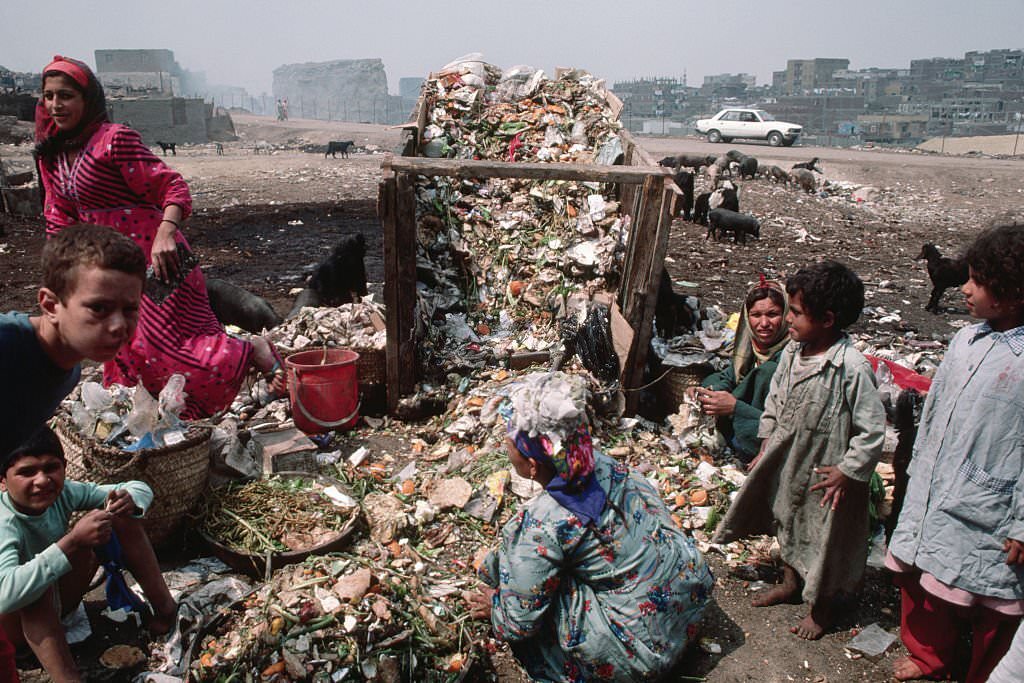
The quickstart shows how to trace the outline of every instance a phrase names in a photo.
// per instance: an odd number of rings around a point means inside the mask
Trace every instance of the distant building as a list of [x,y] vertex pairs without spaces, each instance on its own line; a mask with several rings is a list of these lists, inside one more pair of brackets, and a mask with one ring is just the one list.
[[928,128],[929,116],[924,114],[867,114],[857,116],[857,126],[862,140],[872,142],[891,144],[918,144],[928,136]]
[[748,90],[756,87],[756,76],[745,73],[731,74],[727,73],[717,75],[705,76],[701,89],[701,95],[709,97],[741,98],[745,96]]
[[788,60],[784,78],[782,94],[787,95],[800,95],[813,93],[817,90],[835,87],[835,81],[832,75],[837,71],[849,70],[849,60],[840,58],[816,58],[814,59],[798,59]]
[[[614,83],[611,90],[624,104],[620,118],[627,127],[641,129],[645,120],[653,119],[669,121],[686,118],[688,100],[698,92],[698,88],[689,88],[680,79],[665,77],[652,77]],[[668,125],[658,124],[657,129],[668,131]]]
[[403,106],[401,96],[390,96],[387,89],[387,79],[382,59],[371,58],[282,65],[273,71],[273,94],[276,99],[288,99],[289,117],[381,123],[400,123],[407,120],[408,113]]

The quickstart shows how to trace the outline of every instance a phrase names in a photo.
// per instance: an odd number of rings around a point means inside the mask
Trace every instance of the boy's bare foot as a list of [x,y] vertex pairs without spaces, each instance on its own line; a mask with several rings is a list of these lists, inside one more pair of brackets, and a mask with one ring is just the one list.
[[793,604],[798,604],[800,601],[798,593],[798,586],[789,584],[785,582],[767,591],[751,601],[751,605],[755,607],[763,607],[786,603]]
[[781,584],[769,590],[751,602],[753,607],[764,607],[784,603],[791,603],[796,604],[800,602],[800,581],[794,569],[787,564],[783,564],[783,580]]
[[151,635],[156,636],[161,636],[166,634],[173,629],[177,615],[177,605],[175,604],[173,610],[161,612],[159,613],[155,611],[150,615],[146,622],[147,628]]
[[790,632],[806,640],[816,640],[821,638],[825,631],[825,625],[819,623],[815,620],[813,611],[806,616],[795,626],[790,628]]
[[924,678],[925,675],[921,668],[909,657],[901,657],[894,661],[893,666],[893,677],[900,681],[914,680]]
[[813,604],[809,614],[796,625],[790,629],[792,633],[805,640],[817,640],[823,636],[827,627],[832,623],[832,606],[830,600],[822,599]]

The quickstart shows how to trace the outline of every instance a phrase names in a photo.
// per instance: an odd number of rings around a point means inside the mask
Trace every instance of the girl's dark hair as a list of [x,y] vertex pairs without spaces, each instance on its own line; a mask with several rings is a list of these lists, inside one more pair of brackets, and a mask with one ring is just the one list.
[[84,89],[79,82],[62,71],[58,70],[45,71],[42,76],[42,87],[48,77],[63,76],[68,84],[83,95],[85,103],[82,119],[73,131],[59,131],[39,141],[32,152],[37,158],[49,160],[53,158],[61,151],[67,149],[76,149],[84,145],[97,126],[109,120],[104,91],[99,81],[86,64],[64,57],[65,61],[71,62],[81,67],[87,77],[87,85]]
[[35,431],[20,445],[0,459],[0,476],[6,476],[7,471],[20,457],[29,456],[53,455],[65,461],[65,454],[61,443],[54,431],[44,424]]
[[781,309],[785,311],[786,305],[785,299],[781,291],[772,287],[766,287],[754,288],[748,293],[744,303],[746,309],[749,311],[752,306],[759,301],[766,298],[770,300]]
[[834,314],[836,330],[842,330],[853,324],[859,317],[864,306],[864,285],[860,278],[844,264],[831,260],[817,263],[801,269],[794,275],[787,279],[786,289],[791,299],[800,292],[805,311],[813,319],[821,321],[829,310]]
[[993,227],[981,233],[966,251],[965,259],[972,270],[974,281],[989,291],[998,301],[1015,304],[1024,304],[1024,225],[1016,224],[1008,224]]

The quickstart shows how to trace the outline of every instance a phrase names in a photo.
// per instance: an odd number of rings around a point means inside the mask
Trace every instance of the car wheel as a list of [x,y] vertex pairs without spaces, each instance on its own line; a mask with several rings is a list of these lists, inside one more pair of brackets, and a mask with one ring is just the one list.
[[777,147],[783,144],[784,140],[782,134],[776,131],[772,131],[769,135],[767,139],[769,144],[774,147]]
[[708,142],[713,143],[718,143],[722,141],[722,137],[719,131],[712,129],[707,134],[707,138]]

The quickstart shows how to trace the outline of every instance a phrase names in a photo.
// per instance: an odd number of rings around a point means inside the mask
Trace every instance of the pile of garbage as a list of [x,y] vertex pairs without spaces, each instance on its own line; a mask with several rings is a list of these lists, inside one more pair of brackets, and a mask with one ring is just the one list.
[[[428,367],[458,364],[467,351],[481,356],[478,366],[519,351],[543,351],[559,346],[559,321],[582,309],[594,293],[616,289],[621,268],[619,263],[630,225],[620,205],[603,184],[594,182],[528,181],[515,179],[461,180],[438,177],[417,184],[419,308]],[[599,81],[581,71],[566,71],[553,80],[526,66],[503,71],[472,54],[448,65],[427,82],[423,93],[429,108],[423,153],[429,156],[539,162],[613,163],[622,153],[619,125]]]
[[188,426],[178,418],[185,406],[185,376],[178,374],[171,376],[157,398],[153,397],[140,382],[135,388],[114,384],[107,388],[96,382],[84,382],[78,395],[70,400],[67,406],[71,416],[71,422],[81,435],[127,451],[162,447],[179,443],[185,440]]
[[472,667],[477,658],[473,653],[490,641],[473,622],[453,618],[452,606],[462,585],[433,580],[420,561],[418,571],[398,571],[358,555],[337,555],[314,558],[276,572],[272,580],[233,606],[196,644],[190,670],[192,680],[213,682],[243,671],[246,679],[258,673],[262,680],[373,681],[392,683],[408,680],[425,680],[434,671],[435,680],[445,680]]
[[279,325],[269,332],[270,339],[283,352],[288,353],[314,347],[324,346],[376,350],[384,349],[386,345],[385,312],[384,306],[374,301],[372,297],[364,297],[361,302],[345,304],[335,307],[302,307],[298,314]]

